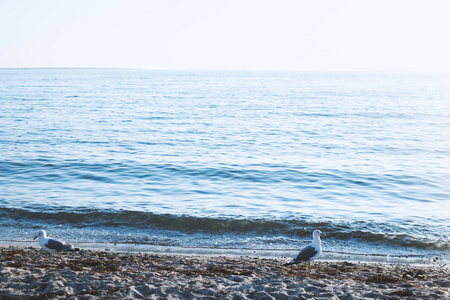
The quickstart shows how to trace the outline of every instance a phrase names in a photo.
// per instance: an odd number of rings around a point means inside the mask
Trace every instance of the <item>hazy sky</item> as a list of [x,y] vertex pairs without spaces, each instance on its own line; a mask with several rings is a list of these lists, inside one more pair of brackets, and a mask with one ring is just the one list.
[[157,69],[274,70],[384,71],[450,71],[450,1],[446,0],[366,0],[199,0],[73,0],[0,0],[0,68],[17,67],[96,67]]

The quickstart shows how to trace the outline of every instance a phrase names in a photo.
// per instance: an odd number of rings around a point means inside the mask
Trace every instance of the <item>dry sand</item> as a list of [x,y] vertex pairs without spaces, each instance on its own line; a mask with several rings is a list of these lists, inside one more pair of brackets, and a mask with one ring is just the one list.
[[306,274],[304,266],[282,266],[289,260],[245,257],[193,256],[107,252],[84,250],[78,252],[53,255],[36,248],[0,247],[1,254],[0,277],[0,299],[348,299],[450,299],[450,284],[449,271],[446,266],[420,266],[316,261],[310,275]]

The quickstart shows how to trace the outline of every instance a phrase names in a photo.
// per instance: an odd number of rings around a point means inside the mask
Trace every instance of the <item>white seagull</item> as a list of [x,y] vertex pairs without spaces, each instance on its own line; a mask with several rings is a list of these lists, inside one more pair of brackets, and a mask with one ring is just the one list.
[[64,251],[79,251],[79,249],[74,247],[72,244],[54,239],[50,237],[47,237],[46,231],[40,229],[37,235],[33,240],[37,238],[41,247],[45,250],[51,253],[59,252]]
[[311,267],[311,261],[312,261],[318,258],[322,252],[321,242],[320,237],[321,235],[326,236],[326,235],[319,230],[314,230],[313,235],[313,241],[307,246],[290,262],[285,265],[290,265],[307,262],[307,268],[309,274]]

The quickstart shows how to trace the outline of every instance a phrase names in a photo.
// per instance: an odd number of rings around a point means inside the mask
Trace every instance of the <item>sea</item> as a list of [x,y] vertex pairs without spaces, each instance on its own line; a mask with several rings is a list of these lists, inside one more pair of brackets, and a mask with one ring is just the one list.
[[327,235],[323,239],[323,259],[350,259],[387,262],[402,261],[449,263],[450,248],[450,75],[425,73],[363,73],[267,71],[165,71],[130,69],[0,69],[0,244],[27,243],[31,246],[38,229],[44,229],[50,235],[88,249],[229,255],[245,255],[291,257],[312,240],[312,230],[319,229]]

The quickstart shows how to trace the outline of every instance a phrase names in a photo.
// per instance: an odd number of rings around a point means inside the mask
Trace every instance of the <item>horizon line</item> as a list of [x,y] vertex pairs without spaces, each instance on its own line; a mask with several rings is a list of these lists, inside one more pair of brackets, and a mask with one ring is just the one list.
[[36,70],[40,69],[55,70],[104,70],[130,70],[153,71],[158,71],[191,72],[292,72],[315,73],[377,73],[406,74],[450,74],[450,71],[436,70],[396,70],[311,70],[303,69],[305,70],[297,69],[158,69],[144,68],[122,67],[0,67],[0,70]]

